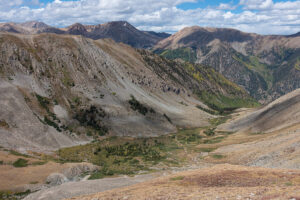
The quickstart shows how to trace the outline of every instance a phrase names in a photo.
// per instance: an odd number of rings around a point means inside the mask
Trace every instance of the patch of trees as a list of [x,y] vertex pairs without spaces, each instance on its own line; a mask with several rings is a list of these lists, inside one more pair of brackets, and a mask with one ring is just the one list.
[[146,115],[148,112],[155,113],[154,109],[150,108],[148,108],[142,104],[132,95],[131,94],[131,98],[128,102],[130,105],[131,109],[134,109],[132,110],[137,111],[143,115]]
[[101,108],[97,108],[97,107],[93,105],[86,109],[81,109],[80,112],[77,113],[74,118],[78,121],[79,121],[80,125],[85,126],[91,127],[92,128],[98,132],[100,136],[106,135],[108,131],[108,128],[104,125],[102,123],[102,119],[107,116],[107,115],[103,109]]

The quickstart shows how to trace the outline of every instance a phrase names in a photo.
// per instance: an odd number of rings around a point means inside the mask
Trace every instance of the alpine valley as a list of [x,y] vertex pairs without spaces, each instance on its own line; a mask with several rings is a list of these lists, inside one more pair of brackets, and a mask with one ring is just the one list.
[[63,28],[52,27],[42,22],[31,21],[23,23],[0,23],[0,199],[52,200],[61,199],[215,199],[265,199],[300,199],[300,114],[300,35],[260,35],[227,28],[187,27],[172,35],[139,30],[126,21],[117,21],[96,25],[85,25],[77,23]]

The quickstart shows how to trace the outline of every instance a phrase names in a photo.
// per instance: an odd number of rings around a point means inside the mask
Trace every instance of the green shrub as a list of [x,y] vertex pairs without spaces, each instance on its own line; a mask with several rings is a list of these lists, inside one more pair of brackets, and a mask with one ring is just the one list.
[[217,115],[219,113],[215,111],[210,109],[205,108],[199,105],[196,106],[196,107],[201,110],[208,113],[213,115]]
[[47,161],[35,161],[37,162],[33,162],[32,165],[43,165],[47,163]]
[[104,110],[93,105],[88,109],[84,110],[85,109],[81,109],[80,112],[77,113],[74,118],[78,121],[79,121],[80,125],[90,127],[97,131],[100,136],[106,135],[108,131],[108,129],[106,126],[102,125],[102,119],[107,116]]
[[48,105],[49,107],[50,101],[45,97],[43,97],[37,94],[36,93],[36,97],[41,106],[47,110],[48,111],[49,110]]
[[208,153],[213,151],[216,149],[214,148],[200,148],[199,150],[202,152],[208,152]]
[[131,109],[134,109],[132,110],[137,111],[142,114],[145,115],[148,113],[148,108],[143,105],[137,100],[135,98],[132,94],[131,96],[131,99],[128,101],[131,107]]
[[28,165],[28,160],[27,160],[20,158],[18,160],[13,163],[13,166],[18,168],[23,167],[27,167]]
[[44,122],[50,126],[54,127],[58,132],[61,132],[62,131],[59,126],[58,124],[57,124],[53,121],[52,121],[45,116],[44,118]]
[[204,144],[213,144],[222,142],[222,140],[226,137],[223,136],[219,136],[221,137],[211,138],[213,139],[204,140]]
[[173,177],[169,179],[172,181],[176,181],[185,179],[184,178],[184,176],[176,176],[178,177]]
[[226,156],[224,156],[220,154],[215,154],[211,156],[216,159],[221,159],[225,157]]
[[9,128],[9,124],[4,120],[0,120],[0,127],[7,128]]
[[249,134],[253,135],[262,135],[266,133],[264,132],[254,132]]
[[102,169],[93,173],[89,178],[89,180],[92,180],[104,178],[106,176],[112,176],[116,173],[114,171],[107,168],[108,167],[103,167]]
[[13,155],[20,156],[28,158],[32,156],[30,156],[25,154],[23,154],[13,150],[10,150],[9,153]]
[[135,159],[131,160],[129,163],[132,165],[139,164],[139,160]]
[[214,130],[215,132],[215,128],[210,128],[204,131],[204,133],[205,135],[210,136],[214,136],[215,134]]

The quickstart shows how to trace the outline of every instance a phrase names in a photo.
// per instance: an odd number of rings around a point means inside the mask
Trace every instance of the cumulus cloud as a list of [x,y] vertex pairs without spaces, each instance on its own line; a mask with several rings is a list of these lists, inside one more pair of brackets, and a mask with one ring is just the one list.
[[236,9],[237,6],[233,5],[232,4],[232,3],[227,4],[229,3],[220,3],[218,7],[217,8],[217,9],[226,10],[232,10]]
[[[197,2],[197,0],[125,0],[72,0],[68,1],[58,0],[53,0],[53,2],[43,5],[36,0],[31,0],[42,6],[32,8],[21,0],[10,0],[9,3],[4,3],[4,0],[0,0],[0,22],[11,21],[21,22],[25,21],[38,20],[54,26],[67,26],[77,22],[87,24],[97,24],[117,20],[126,20],[141,29],[146,30],[175,32],[184,27],[194,25],[220,27],[228,27],[237,28],[247,32],[254,32],[264,34],[288,34],[298,32],[300,25],[300,0],[294,1],[288,1],[275,3],[271,0],[240,0],[238,5],[221,3],[215,8],[211,7],[183,10],[177,8],[178,4],[189,2]],[[238,6],[244,9],[241,11],[235,10]]]
[[244,9],[259,9],[261,10],[273,8],[271,7],[274,5],[272,0],[240,0],[240,5],[243,5],[244,7]]
[[4,0],[0,0],[0,9],[10,9],[11,7],[18,6],[22,5],[23,1],[24,0],[9,0],[11,1]]

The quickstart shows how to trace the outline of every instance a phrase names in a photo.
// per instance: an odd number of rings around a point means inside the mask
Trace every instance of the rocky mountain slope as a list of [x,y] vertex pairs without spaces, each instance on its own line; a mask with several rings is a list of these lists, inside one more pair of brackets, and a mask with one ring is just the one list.
[[[218,127],[219,131],[230,133],[229,136],[221,142],[201,144],[198,145],[200,149],[214,149],[205,154],[202,153],[202,162],[205,161],[210,164],[215,163],[216,165],[201,169],[181,172],[168,176],[161,177],[153,180],[127,187],[112,189],[96,194],[74,197],[71,199],[112,199],[118,199],[122,198],[131,199],[228,199],[296,199],[300,197],[299,177],[300,177],[299,165],[300,145],[300,128],[299,124],[300,118],[298,114],[300,90],[298,89],[259,109],[236,112],[233,116],[234,119],[227,123]],[[201,162],[196,165],[201,166]]]
[[132,46],[138,48],[149,48],[155,45],[159,41],[169,36],[169,34],[165,33],[159,33],[153,32],[141,31],[137,29],[126,21],[115,21],[97,25],[84,25],[77,23],[65,28],[56,28],[48,25],[42,22],[30,21],[32,22],[19,23],[4,23],[0,24],[0,32],[8,32],[26,34],[52,33],[61,34],[81,35],[85,37],[97,40],[97,39],[110,38],[117,42],[121,42]]
[[299,68],[300,38],[297,34],[289,36],[265,36],[247,33],[232,29],[216,28],[204,28],[196,26],[186,28],[171,36],[161,41],[154,47],[154,51],[170,59],[180,58],[189,62],[198,63],[213,67],[217,71],[223,74],[225,77],[246,89],[251,95],[262,102],[268,102],[296,89],[300,86],[299,78],[300,74]]
[[[0,104],[5,106],[0,106],[0,129],[1,137],[0,146],[16,149],[20,151],[32,150],[37,151],[46,151],[79,144],[90,141],[94,138],[108,134],[123,136],[154,136],[174,132],[177,126],[190,127],[206,126],[210,114],[202,111],[209,108],[199,100],[197,93],[204,91],[214,95],[215,99],[226,99],[225,107],[230,106],[236,97],[241,105],[253,106],[253,102],[245,91],[215,72],[200,66],[171,62],[144,50],[136,50],[126,45],[116,43],[111,40],[92,40],[79,36],[48,34],[29,35],[9,34],[2,34],[0,36],[0,44],[2,51],[0,56],[1,92]],[[194,73],[188,73],[187,66]],[[202,110],[196,107],[200,106]]]

